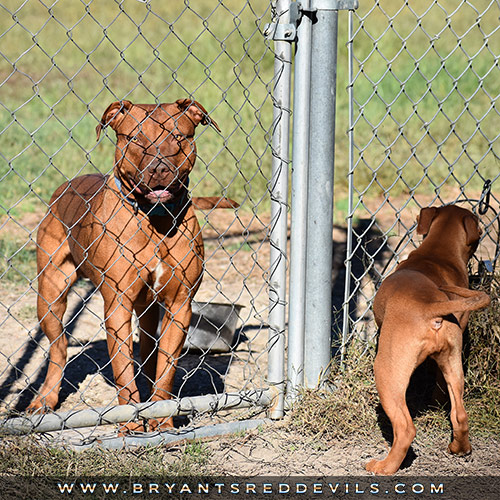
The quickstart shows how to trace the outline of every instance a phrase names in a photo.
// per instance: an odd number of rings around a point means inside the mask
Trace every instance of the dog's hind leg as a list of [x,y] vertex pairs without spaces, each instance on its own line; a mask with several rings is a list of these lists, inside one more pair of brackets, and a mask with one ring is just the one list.
[[[451,405],[450,417],[453,429],[453,439],[448,448],[450,452],[454,454],[465,455],[470,453],[472,449],[469,439],[468,417],[463,403],[464,385],[464,377],[462,364],[461,341],[458,345],[450,345],[450,350],[445,350],[434,356],[434,358],[442,372],[448,387]],[[459,331],[455,333],[461,335]]]
[[32,412],[47,409],[54,409],[58,402],[60,388],[67,356],[67,340],[63,327],[63,317],[67,307],[67,296],[70,289],[77,278],[77,273],[71,255],[69,246],[63,224],[56,217],[49,213],[42,223],[38,231],[37,248],[38,283],[37,313],[40,326],[50,343],[48,369],[45,380],[38,395],[28,407],[27,410]]
[[415,428],[406,403],[406,393],[412,373],[420,361],[417,357],[418,350],[405,345],[397,346],[392,343],[385,346],[382,339],[374,365],[375,380],[381,403],[384,410],[391,422],[393,430],[393,441],[392,446],[386,458],[379,461],[373,460],[366,465],[367,470],[376,474],[387,475],[395,473],[401,465],[416,434]]

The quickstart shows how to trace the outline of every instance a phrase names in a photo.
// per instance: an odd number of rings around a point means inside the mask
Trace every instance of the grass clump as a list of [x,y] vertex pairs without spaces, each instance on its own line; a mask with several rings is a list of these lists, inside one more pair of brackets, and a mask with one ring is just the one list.
[[151,492],[150,483],[157,485],[163,483],[177,484],[181,482],[194,483],[205,477],[203,472],[211,456],[208,447],[199,442],[188,443],[167,449],[160,447],[141,448],[134,450],[105,450],[97,448],[79,452],[47,446],[40,443],[40,438],[22,436],[22,437],[3,438],[0,442],[0,476],[2,480],[0,499],[24,499],[28,498],[49,499],[65,496],[73,498],[105,498],[110,492],[113,498],[124,499],[129,498],[131,494],[148,494],[161,492],[156,485]]
[[469,415],[469,422],[474,433],[492,433],[500,437],[500,351],[498,347],[500,343],[500,277],[496,276],[490,291],[491,305],[486,309],[472,313],[468,325],[468,337],[466,341],[466,369],[465,395],[467,408]]
[[[496,348],[500,343],[500,294],[499,283],[496,283],[492,288],[489,294],[491,299],[491,303],[489,307],[483,310],[475,312],[470,316],[468,327],[468,337],[466,340],[466,368],[467,372],[466,383],[470,386],[470,390],[477,392],[483,392],[493,385],[500,383],[500,349]],[[500,280],[499,276],[496,280]]]
[[23,241],[18,237],[7,234],[0,236],[0,278],[3,283],[8,283],[14,285],[24,284],[32,280],[36,275],[36,250],[34,241]]
[[329,386],[334,389],[330,391],[304,390],[293,409],[291,419],[293,427],[309,434],[319,434],[329,439],[352,435],[365,436],[371,435],[377,428],[377,422],[375,408],[378,398],[373,378],[372,370],[374,355],[374,348],[364,352],[366,344],[360,341],[354,343],[349,347],[344,368],[334,359],[329,378]]

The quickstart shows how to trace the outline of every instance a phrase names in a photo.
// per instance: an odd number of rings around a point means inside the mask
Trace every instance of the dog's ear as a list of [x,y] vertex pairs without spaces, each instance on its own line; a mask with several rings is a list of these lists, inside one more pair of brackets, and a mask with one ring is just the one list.
[[99,140],[102,129],[109,125],[115,130],[118,125],[123,119],[125,116],[127,111],[131,109],[133,105],[130,101],[126,100],[114,102],[107,107],[103,114],[100,122],[96,128],[97,140]]
[[417,234],[425,236],[429,231],[432,222],[435,217],[437,212],[437,208],[433,207],[422,208],[420,214],[417,218],[418,225],[417,226]]
[[221,131],[217,123],[211,118],[206,110],[199,102],[189,99],[180,99],[176,101],[176,103],[180,110],[184,112],[193,122],[196,126],[201,123],[203,125],[209,125],[216,129],[219,133]]
[[481,229],[479,225],[479,220],[477,216],[473,214],[469,214],[464,219],[464,225],[466,233],[466,240],[468,246],[474,246],[478,243],[482,233]]

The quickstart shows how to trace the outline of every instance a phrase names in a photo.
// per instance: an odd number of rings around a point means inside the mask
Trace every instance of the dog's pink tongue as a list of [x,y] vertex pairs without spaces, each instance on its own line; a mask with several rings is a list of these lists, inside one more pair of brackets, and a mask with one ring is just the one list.
[[146,198],[150,201],[155,203],[158,202],[165,202],[170,200],[173,196],[171,192],[166,189],[158,189],[150,192],[145,195]]

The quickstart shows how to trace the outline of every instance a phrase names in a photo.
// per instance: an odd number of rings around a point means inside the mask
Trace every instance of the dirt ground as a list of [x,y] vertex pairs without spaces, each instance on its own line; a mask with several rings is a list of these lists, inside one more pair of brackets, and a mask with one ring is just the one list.
[[[369,476],[363,466],[373,458],[379,459],[384,457],[388,450],[388,445],[381,435],[373,436],[368,440],[351,436],[345,439],[335,440],[320,439],[316,436],[306,436],[302,433],[289,430],[286,420],[281,423],[274,423],[261,430],[251,431],[239,438],[220,438],[212,440],[206,444],[212,453],[207,473],[252,476]],[[472,438],[473,453],[466,457],[456,457],[447,452],[448,436],[443,436],[435,440],[430,440],[428,436],[422,435],[417,437],[399,475],[420,476],[495,476],[500,475],[499,439]]]
[[[220,211],[216,214],[207,216],[204,229],[206,267],[202,285],[197,294],[196,302],[204,302],[239,305],[235,345],[230,352],[215,354],[190,350],[184,351],[177,370],[175,391],[182,396],[238,391],[246,388],[263,387],[267,369],[267,355],[266,346],[268,333],[265,320],[269,306],[265,279],[269,264],[269,248],[267,233],[269,221],[246,214],[235,216],[234,211]],[[78,281],[70,292],[65,320],[69,340],[68,363],[60,395],[59,411],[65,411],[116,404],[116,392],[112,382],[113,378],[107,352],[105,328],[102,320],[103,303],[100,295],[88,281]],[[0,324],[9,335],[0,336],[0,409],[6,412],[18,412],[24,410],[43,380],[48,352],[48,341],[39,329],[36,316],[36,281],[29,287],[1,285],[2,297],[0,301]],[[24,229],[34,230],[41,215],[28,217],[20,223]],[[17,223],[10,221],[2,227],[4,233],[19,230]],[[138,376],[138,384],[143,396],[147,397],[147,382]],[[135,352],[135,359],[139,361],[139,353]],[[138,334],[134,332],[134,338],[138,342]]]
[[[261,387],[266,385],[268,331],[265,324],[269,308],[266,282],[269,264],[268,218],[219,211],[215,216],[208,216],[204,231],[207,262],[204,282],[195,300],[238,304],[242,306],[238,326],[238,341],[232,353],[220,354],[184,353],[177,376],[176,391],[183,396],[188,396]],[[290,430],[286,419],[236,436],[219,437],[204,443],[212,453],[206,474],[291,476],[364,475],[364,463],[387,452],[387,444],[381,434],[373,436],[370,442],[350,436],[344,440],[326,440]],[[5,334],[0,337],[0,409],[4,415],[22,412],[40,386],[46,367],[47,341],[38,329],[36,318],[36,283],[29,287],[16,287],[0,284],[0,323]],[[102,301],[88,282],[80,282],[71,293],[68,311],[68,331],[70,335],[69,364],[61,393],[60,411],[107,406],[116,402],[102,321]],[[413,446],[413,452],[400,473],[404,475],[500,475],[499,440],[472,437],[474,450],[469,457],[453,457],[446,452],[449,435],[432,442],[424,436],[418,436]],[[376,212],[380,200],[366,204],[376,216],[379,229],[393,229],[390,244],[394,247],[416,218],[418,207],[414,204],[409,205],[404,212],[394,209]],[[342,226],[334,230],[334,277],[341,276],[346,233]],[[28,217],[20,223],[11,221],[4,225],[3,231],[21,234],[34,230],[41,214]],[[144,380],[140,390],[146,391]]]

